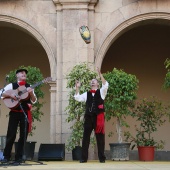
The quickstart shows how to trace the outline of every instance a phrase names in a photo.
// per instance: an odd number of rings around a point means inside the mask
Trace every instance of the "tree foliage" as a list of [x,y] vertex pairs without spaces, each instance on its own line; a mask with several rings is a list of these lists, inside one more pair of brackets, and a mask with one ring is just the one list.
[[138,82],[138,81],[135,75],[128,74],[122,70],[119,70],[115,68],[110,72],[108,72],[104,74],[105,79],[108,81],[109,85],[107,96],[106,95],[105,102],[106,119],[107,121],[109,120],[113,117],[116,117],[118,121],[118,127],[117,131],[119,138],[118,136],[118,141],[121,142],[121,126],[128,126],[128,125],[125,120],[126,116],[130,115],[131,113],[131,108],[133,108],[135,99],[137,98]]
[[165,89],[169,89],[170,87],[170,59],[168,58],[167,58],[164,64],[165,64],[165,68],[167,69],[167,73],[166,73],[164,82],[163,86]]

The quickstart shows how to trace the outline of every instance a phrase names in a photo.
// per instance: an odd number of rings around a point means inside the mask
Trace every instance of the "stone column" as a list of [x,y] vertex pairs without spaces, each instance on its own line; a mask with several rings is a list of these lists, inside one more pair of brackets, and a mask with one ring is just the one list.
[[56,106],[55,108],[56,104],[56,82],[50,82],[49,84],[51,88],[50,89],[51,97],[50,102],[51,100],[50,105],[50,110],[51,108],[50,113],[50,142],[52,143],[56,143],[55,136],[56,138]]
[[57,20],[57,71],[56,69],[57,75],[57,88],[56,105],[56,139],[55,143],[66,143],[62,141],[62,98],[63,76],[63,52],[62,41],[63,43],[62,34],[62,25],[63,21],[62,16],[62,5],[58,2],[56,2]]
[[[90,62],[94,63],[94,32],[93,34],[94,26],[94,7],[98,0],[53,0],[56,6],[57,16],[57,104],[57,115],[56,119],[58,118],[57,125],[61,120],[61,129],[59,126],[56,131],[56,135],[60,135],[56,138],[62,143],[66,143],[67,138],[70,134],[69,124],[66,124],[65,120],[67,116],[65,113],[65,109],[68,104],[68,89],[66,89],[66,81],[65,77],[75,65],[81,62]],[[89,27],[91,34],[91,43],[87,45],[80,36],[79,29],[81,25],[85,25]],[[67,154],[66,157],[67,159]]]

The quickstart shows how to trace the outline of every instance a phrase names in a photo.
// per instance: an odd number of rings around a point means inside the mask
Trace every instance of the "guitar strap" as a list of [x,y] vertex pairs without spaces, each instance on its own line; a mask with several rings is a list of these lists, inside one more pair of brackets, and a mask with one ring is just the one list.
[[32,129],[32,115],[31,111],[32,109],[32,105],[30,104],[28,104],[29,108],[28,113],[27,111],[29,124],[28,129],[28,133],[30,133]]

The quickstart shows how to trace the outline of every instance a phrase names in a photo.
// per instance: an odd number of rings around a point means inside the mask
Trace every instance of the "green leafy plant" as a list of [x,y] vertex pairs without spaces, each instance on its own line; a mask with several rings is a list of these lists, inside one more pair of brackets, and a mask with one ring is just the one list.
[[[31,84],[31,85],[35,84],[35,83],[43,80],[43,75],[41,73],[39,68],[29,66],[25,67],[26,66],[20,66],[20,67],[12,71],[10,71],[8,81],[8,83],[16,82],[16,73],[15,75],[16,70],[21,69],[19,68],[23,68],[27,70],[28,70],[27,77],[27,83]],[[37,121],[41,121],[41,117],[44,113],[41,110],[41,109],[43,106],[44,102],[39,100],[44,98],[44,94],[42,90],[41,89],[42,85],[37,86],[34,90],[35,90],[36,97],[37,95],[37,102],[33,105],[32,112],[32,118],[34,123],[35,119]],[[33,131],[37,128],[36,127],[33,123],[32,127],[32,131],[28,134],[32,136],[33,135]]]
[[[131,114],[131,108],[133,108],[135,99],[137,98],[138,82],[136,76],[129,74],[128,74],[121,70],[115,68],[110,72],[108,72],[104,74],[105,79],[109,82],[109,86],[107,95],[105,101],[106,120],[108,121],[109,120],[113,117],[116,117],[117,119],[116,127],[116,131],[118,135],[118,142],[121,143],[122,141],[122,136],[121,134],[122,130],[122,126],[124,126],[128,127],[130,125],[128,125],[125,120],[127,118],[125,117]],[[110,136],[112,133],[113,132],[110,132]]]
[[169,107],[166,106],[162,104],[163,103],[154,97],[149,98],[151,99],[146,99],[146,98],[137,103],[134,109],[133,108],[133,112],[132,116],[137,119],[135,120],[140,123],[138,124],[140,125],[135,125],[136,134],[135,138],[129,131],[124,133],[125,137],[126,137],[126,141],[128,141],[135,144],[132,144],[132,149],[136,146],[154,146],[158,149],[163,149],[164,145],[164,141],[160,140],[161,141],[156,141],[152,135],[156,132],[158,131],[158,127],[162,126],[165,122],[166,120],[166,116],[168,113]]
[[167,73],[166,73],[164,82],[163,86],[165,89],[169,89],[170,87],[170,59],[168,58],[167,58],[164,64],[165,64],[165,68],[167,69]]
[[[83,135],[83,116],[85,112],[85,102],[78,102],[74,99],[75,91],[75,81],[78,80],[81,82],[80,94],[81,94],[89,90],[90,88],[90,80],[96,77],[97,75],[95,72],[90,70],[88,66],[91,64],[86,63],[82,63],[73,67],[73,68],[70,72],[66,77],[67,81],[67,87],[69,90],[68,98],[69,102],[69,103],[65,110],[68,115],[66,122],[71,123],[70,130],[71,128],[72,132],[70,136],[67,141],[66,149],[69,151],[74,149],[76,145],[77,146],[81,146],[81,142]],[[91,144],[95,144],[94,138],[91,138]]]

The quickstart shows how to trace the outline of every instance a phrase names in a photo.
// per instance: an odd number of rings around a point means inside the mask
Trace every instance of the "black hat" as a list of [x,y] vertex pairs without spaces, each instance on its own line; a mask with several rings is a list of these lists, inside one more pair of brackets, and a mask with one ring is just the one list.
[[20,72],[25,71],[26,74],[29,72],[25,69],[18,69],[16,72],[16,74]]

